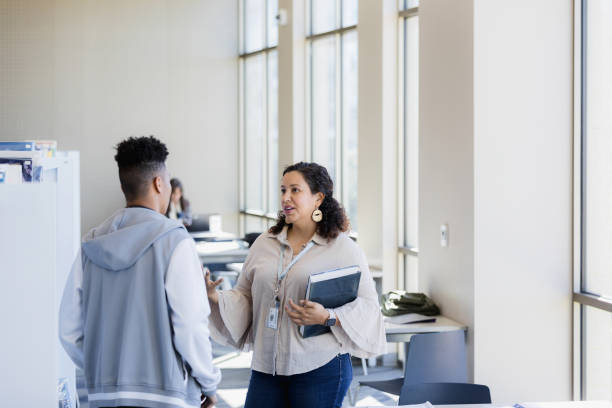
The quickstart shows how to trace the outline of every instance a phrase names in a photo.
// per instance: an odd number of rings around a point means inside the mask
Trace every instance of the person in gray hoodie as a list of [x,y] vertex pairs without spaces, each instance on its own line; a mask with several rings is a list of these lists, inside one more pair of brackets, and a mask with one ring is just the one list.
[[77,367],[84,370],[90,408],[127,406],[157,408],[210,407],[216,403],[215,390],[221,378],[220,370],[213,366],[208,324],[210,311],[201,267],[194,243],[182,224],[165,217],[171,191],[170,178],[165,163],[168,153],[165,145],[152,136],[128,139],[118,144],[115,158],[118,164],[121,186],[127,205],[88,233],[84,238],[65,287],[60,309],[59,334],[63,346]]

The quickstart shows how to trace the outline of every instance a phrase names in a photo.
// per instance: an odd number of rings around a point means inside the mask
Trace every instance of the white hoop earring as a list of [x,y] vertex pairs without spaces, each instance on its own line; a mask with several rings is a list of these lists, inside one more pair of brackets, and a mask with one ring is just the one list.
[[311,217],[313,221],[317,223],[321,221],[323,218],[323,214],[321,210],[317,209],[314,211],[313,212]]

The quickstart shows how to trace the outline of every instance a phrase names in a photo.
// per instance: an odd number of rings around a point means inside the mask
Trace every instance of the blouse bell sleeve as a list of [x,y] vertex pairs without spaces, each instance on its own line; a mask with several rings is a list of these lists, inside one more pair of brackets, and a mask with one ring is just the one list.
[[378,298],[373,279],[366,260],[365,255],[361,249],[357,248],[359,252],[359,263],[361,274],[357,298],[353,301],[333,310],[342,326],[332,326],[331,331],[339,342],[345,346],[352,355],[363,358],[375,357],[386,352],[386,341],[383,318],[380,309]]
[[252,272],[250,266],[249,268],[252,250],[246,260],[236,286],[230,290],[219,291],[219,300],[217,304],[211,303],[210,327],[211,337],[220,344],[232,346],[241,349],[248,348],[252,342],[252,335],[251,331],[252,321],[252,298],[251,294],[252,276]]

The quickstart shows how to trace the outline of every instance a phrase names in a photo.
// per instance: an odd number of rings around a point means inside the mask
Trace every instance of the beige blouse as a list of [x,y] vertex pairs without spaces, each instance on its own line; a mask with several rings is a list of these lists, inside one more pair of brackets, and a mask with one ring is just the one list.
[[[358,357],[371,357],[384,353],[386,345],[383,321],[375,288],[363,251],[343,232],[335,239],[328,240],[316,234],[313,238],[314,246],[297,261],[282,281],[280,288],[280,306],[277,330],[267,328],[265,322],[272,302],[279,264],[281,247],[284,252],[284,269],[295,257],[287,239],[287,227],[278,235],[263,233],[254,243],[245,262],[242,272],[234,289],[219,292],[219,304],[211,304],[210,328],[212,338],[221,343],[243,349],[253,348],[252,369],[266,374],[292,375],[307,372],[323,366],[339,353],[349,353]],[[361,275],[357,299],[333,310],[342,325],[332,327],[330,333],[303,339],[295,323],[289,318],[284,309],[284,305],[290,298],[295,302],[304,299],[309,275],[315,273],[352,265],[360,265]]]

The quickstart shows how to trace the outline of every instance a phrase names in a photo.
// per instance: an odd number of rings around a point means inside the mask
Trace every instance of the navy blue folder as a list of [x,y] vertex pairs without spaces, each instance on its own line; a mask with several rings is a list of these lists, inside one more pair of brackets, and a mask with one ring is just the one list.
[[[355,265],[318,273],[310,275],[306,295],[306,299],[322,304],[325,308],[337,308],[356,299],[358,291],[361,273],[358,266]],[[305,338],[320,335],[331,331],[329,327],[321,325],[310,325],[306,326],[300,326],[300,333]]]

